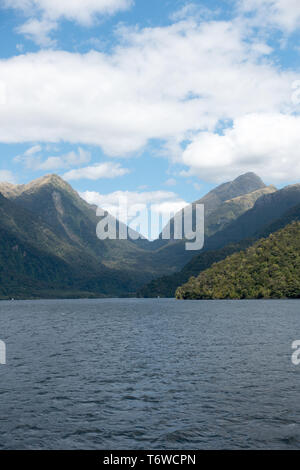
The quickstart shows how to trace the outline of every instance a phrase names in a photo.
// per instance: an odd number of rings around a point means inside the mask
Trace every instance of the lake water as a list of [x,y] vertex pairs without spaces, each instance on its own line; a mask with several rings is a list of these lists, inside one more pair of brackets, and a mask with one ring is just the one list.
[[7,365],[0,365],[0,449],[7,449],[192,449],[235,449],[239,448],[282,449],[300,448],[300,368],[291,363],[292,342],[300,338],[300,301],[197,301],[111,299],[107,300],[92,300],[0,302],[0,339],[7,343]]

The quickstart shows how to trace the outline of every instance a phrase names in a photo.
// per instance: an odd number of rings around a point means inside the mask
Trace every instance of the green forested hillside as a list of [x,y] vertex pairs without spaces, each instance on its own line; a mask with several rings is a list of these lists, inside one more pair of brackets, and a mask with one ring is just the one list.
[[[171,275],[160,277],[143,286],[138,292],[138,296],[148,298],[160,296],[161,297],[174,297],[177,288],[188,281],[190,277],[197,276],[203,271],[209,268],[213,264],[222,260],[231,254],[242,250],[246,248],[257,240],[263,237],[267,237],[272,233],[284,227],[293,221],[300,220],[300,205],[298,204],[287,211],[280,217],[270,224],[265,225],[253,234],[252,238],[246,238],[237,243],[233,243],[219,249],[215,250],[204,251],[194,257],[184,266],[182,270]],[[261,223],[266,219],[261,218]],[[267,206],[268,210],[271,207]]]
[[196,256],[180,271],[168,276],[164,276],[155,279],[138,290],[137,297],[148,298],[162,297],[169,298],[174,298],[176,290],[179,286],[188,281],[191,276],[196,276],[201,272],[209,268],[214,263],[222,260],[233,253],[241,250],[246,247],[248,247],[251,242],[246,240],[235,245],[229,245],[219,250],[203,252]]
[[131,295],[142,282],[142,274],[138,277],[135,272],[128,269],[115,269],[104,264],[88,249],[84,247],[85,237],[81,238],[81,243],[71,243],[37,214],[6,198],[0,194],[0,298],[11,298],[61,297],[118,296]]
[[140,251],[131,240],[98,240],[96,233],[96,228],[100,219],[96,214],[96,208],[85,202],[73,188],[60,177],[54,174],[43,177],[25,185],[0,184],[0,192],[17,206],[34,214],[41,224],[46,225],[62,244],[69,248],[70,253],[75,253],[77,260],[83,257],[85,265],[97,267],[101,262],[108,267],[123,270],[138,268],[141,263],[139,257]]
[[261,239],[253,245],[245,250],[232,255],[203,272],[197,278],[192,277],[189,282],[177,289],[176,294],[177,299],[240,299],[263,298],[300,298],[300,222],[296,221],[265,239]]

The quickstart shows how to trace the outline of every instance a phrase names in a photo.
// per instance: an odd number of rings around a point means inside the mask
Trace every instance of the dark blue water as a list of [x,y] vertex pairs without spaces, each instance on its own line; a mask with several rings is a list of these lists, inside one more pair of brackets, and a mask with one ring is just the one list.
[[300,366],[294,366],[291,361],[291,343],[300,337],[300,301],[209,301],[181,302],[173,300],[97,300],[0,302],[0,339],[5,341],[7,346],[7,365],[0,365],[0,449],[208,449],[265,448],[287,449],[300,448]]

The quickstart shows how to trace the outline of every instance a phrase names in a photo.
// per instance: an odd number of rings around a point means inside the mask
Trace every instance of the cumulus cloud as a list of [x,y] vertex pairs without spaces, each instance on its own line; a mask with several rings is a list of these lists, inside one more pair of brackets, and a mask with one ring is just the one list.
[[49,18],[56,19],[63,17],[67,19],[76,21],[82,24],[90,24],[94,19],[97,14],[113,14],[120,10],[128,9],[133,4],[133,0],[49,0],[4,0],[4,6],[22,10],[26,13],[32,15],[40,12],[44,14]]
[[107,155],[124,157],[140,150],[151,140],[156,139],[165,143],[167,149],[178,148],[178,144],[200,130],[213,131],[219,122],[227,119],[232,120],[244,114],[254,112],[277,112],[287,107],[291,100],[291,84],[296,77],[292,72],[283,72],[261,58],[257,62],[257,52],[250,43],[243,40],[243,34],[235,24],[220,21],[198,24],[192,21],[184,21],[167,27],[159,28],[148,28],[140,31],[122,30],[121,42],[127,40],[110,55],[93,51],[85,55],[58,51],[41,51],[35,54],[28,54],[0,61],[0,75],[5,95],[5,105],[0,106],[0,141],[8,143],[19,142],[58,142],[62,140],[73,143],[100,145]]
[[213,181],[218,181],[250,171],[255,171],[267,181],[288,181],[300,178],[300,116],[287,115],[278,113],[276,114],[250,114],[236,119],[232,128],[226,129],[223,135],[207,132],[199,133],[187,147],[183,154],[183,161],[190,169],[187,174],[192,174]]
[[125,175],[129,173],[128,169],[122,167],[119,163],[109,162],[105,162],[98,164],[94,165],[77,169],[70,170],[63,175],[64,179],[69,180],[89,179],[90,180],[107,179],[111,179]]
[[25,35],[26,38],[34,41],[38,45],[43,47],[54,46],[56,43],[56,41],[52,39],[49,34],[54,30],[57,29],[58,25],[56,22],[45,19],[40,20],[33,18],[27,21],[16,29],[18,33]]
[[87,191],[80,194],[88,202],[104,208],[112,206],[117,206],[120,204],[126,204],[130,207],[140,205],[146,206],[149,205],[157,205],[166,203],[171,204],[178,204],[182,206],[180,208],[184,207],[187,203],[181,199],[174,192],[168,191],[161,190],[157,191],[139,191],[135,192],[127,191],[117,191],[106,195],[91,191]]
[[260,26],[266,27],[271,24],[284,31],[289,33],[300,27],[300,5],[299,0],[237,0],[242,11],[254,14],[254,20],[256,20]]
[[[106,155],[113,157],[130,156],[140,151],[152,140],[160,141],[166,155],[175,163],[184,163],[188,168],[186,174],[195,174],[214,181],[233,177],[242,172],[252,170],[259,172],[264,176],[269,165],[267,176],[282,181],[296,162],[295,153],[284,137],[289,134],[290,142],[298,143],[295,130],[298,125],[293,85],[299,78],[296,72],[281,70],[268,56],[272,50],[266,43],[248,38],[243,21],[201,21],[186,19],[165,27],[139,29],[119,28],[119,45],[109,54],[92,51],[86,55],[59,51],[42,51],[0,61],[0,142],[10,143],[31,142],[65,142],[99,145]],[[68,171],[65,176],[69,179],[94,179],[124,175],[129,171],[117,164],[101,164]],[[52,168],[59,163],[57,157],[49,157],[48,161],[39,163]],[[244,1],[243,8],[255,8],[255,1]],[[275,0],[270,7],[282,5]],[[233,128],[228,127],[228,122],[234,122]],[[225,128],[223,135],[216,133]],[[264,129],[264,136],[259,129]]]
[[79,147],[77,151],[72,151],[62,155],[56,156],[50,156],[44,160],[42,158],[41,153],[43,149],[40,145],[36,145],[31,147],[22,155],[15,157],[15,162],[20,162],[26,165],[26,167],[30,169],[37,170],[51,171],[70,168],[82,165],[88,163],[91,159],[91,153]]
[[[97,192],[89,191],[80,193],[81,197],[89,203],[97,206],[108,212],[123,222],[130,225],[132,228],[141,232],[144,237],[153,239],[157,238],[163,227],[169,220],[171,215],[176,213],[189,204],[179,197],[176,193],[172,192],[159,190],[160,191],[142,191],[138,192],[122,191],[118,191],[108,194],[101,194]],[[143,219],[140,227],[131,225],[131,218],[134,218],[138,213],[142,213]],[[151,209],[152,213],[158,217],[153,217],[151,221],[151,233],[149,233],[148,216],[147,209]]]
[[0,170],[0,182],[6,182],[15,184],[16,182],[15,176],[14,175],[11,171],[7,170]]
[[89,26],[94,22],[98,15],[110,15],[114,14],[118,11],[127,9],[133,4],[133,0],[40,0],[3,0],[4,7],[17,9],[21,11],[31,19],[17,29],[18,33],[22,33],[42,46],[46,46],[53,45],[53,40],[49,38],[49,33],[58,28],[58,20],[63,18],[84,25]]

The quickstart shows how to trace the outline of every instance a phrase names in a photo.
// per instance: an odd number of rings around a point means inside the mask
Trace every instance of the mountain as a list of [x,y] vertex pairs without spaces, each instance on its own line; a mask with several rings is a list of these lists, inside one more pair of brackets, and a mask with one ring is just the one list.
[[84,256],[92,256],[95,262],[104,261],[109,260],[110,264],[118,264],[121,270],[123,268],[122,261],[129,260],[131,254],[136,251],[133,243],[129,240],[123,240],[118,243],[117,250],[114,250],[116,243],[112,240],[99,240],[96,234],[96,228],[100,218],[96,216],[96,208],[85,202],[73,188],[61,178],[56,175],[46,175],[46,176],[36,180],[26,185],[0,185],[0,191],[6,197],[15,202],[18,206],[28,210],[36,215],[42,223],[46,223],[59,238],[76,249],[84,252]]
[[[153,280],[138,290],[139,297],[174,297],[177,288],[188,281],[191,276],[196,276],[201,272],[207,269],[214,263],[220,261],[235,252],[243,250],[256,240],[262,237],[267,237],[272,233],[284,227],[293,221],[300,220],[300,189],[299,185],[293,185],[282,189],[272,196],[272,192],[269,197],[262,196],[262,203],[258,199],[257,208],[251,209],[231,224],[217,235],[206,239],[205,246],[202,252],[192,258],[180,271],[168,276],[163,276]],[[242,236],[240,234],[240,218],[243,229]],[[253,225],[249,224],[251,220],[255,223]],[[218,245],[214,244],[217,237]],[[215,249],[208,249],[216,245]],[[246,231],[244,227],[250,227]],[[284,213],[281,212],[288,208]]]
[[[221,209],[219,215],[218,209],[225,203],[235,198],[261,190],[265,190],[267,188],[263,181],[254,173],[250,172],[236,178],[235,180],[221,184],[202,197],[191,204],[194,215],[196,204],[203,204],[205,212],[205,223],[207,234],[210,233],[210,224],[215,232],[220,229],[234,218],[242,213],[243,201],[237,202],[232,204],[232,212],[229,207],[224,208],[224,214]],[[169,245],[176,245],[170,252],[174,251],[176,257],[176,251],[185,250],[183,241],[179,242],[174,239],[174,222],[178,217],[182,218],[183,211],[179,211],[168,223],[165,229],[170,231],[171,236],[170,240],[164,240],[161,233],[158,239],[152,242],[147,248],[153,251]],[[273,186],[266,190],[267,192],[277,189]],[[249,208],[246,203],[244,211]],[[218,219],[220,219],[220,227],[218,227]],[[236,210],[239,205],[241,210]],[[229,216],[228,221],[226,216]],[[187,257],[190,254],[186,253]]]
[[[67,245],[71,256],[78,260],[82,259],[85,264],[97,268],[101,262],[104,266],[121,271],[129,271],[134,276],[139,271],[138,284],[142,278],[151,279],[155,274],[160,272],[150,260],[145,264],[144,254],[145,250],[136,242],[130,239],[126,240],[99,240],[96,234],[96,228],[101,219],[96,214],[96,207],[85,202],[72,187],[57,175],[47,175],[26,185],[0,184],[0,192],[20,207],[33,213],[40,221],[48,226],[57,237]],[[146,240],[139,240],[145,244],[150,242]],[[118,221],[118,229],[120,224]],[[66,260],[70,261],[70,257]]]
[[[224,243],[222,243],[222,235],[225,229],[231,227],[231,224],[235,221],[248,210],[253,207],[257,200],[266,195],[271,194],[277,191],[274,186],[266,186],[263,188],[252,192],[223,202],[214,210],[208,211],[208,215],[205,216],[205,244],[200,253],[204,251],[214,251],[227,245],[239,243],[243,238],[247,238],[247,233],[242,237],[238,237],[231,240],[230,237],[226,238],[228,232],[225,232]],[[147,294],[147,297],[151,292],[151,296],[161,295],[161,283],[165,285],[170,281],[174,287],[175,277],[171,282],[170,278],[166,279],[167,269],[171,276],[175,273],[179,271],[196,256],[199,251],[186,251],[185,246],[185,240],[172,240],[169,242],[162,240],[159,241],[166,242],[152,253],[152,260],[158,266],[163,266],[165,269],[164,277],[150,282],[150,286],[144,286],[138,293],[142,296]],[[175,291],[171,292],[167,287],[164,292],[172,296]],[[219,234],[217,240],[212,236]],[[154,289],[154,285],[158,286],[158,290]]]
[[[208,201],[206,233],[211,234],[205,239],[208,244],[200,255],[204,257],[195,261],[196,252],[186,252],[184,240],[172,240],[160,248],[154,249],[148,240],[99,240],[96,234],[96,227],[101,219],[96,214],[96,207],[85,202],[73,188],[57,175],[47,175],[26,185],[14,185],[0,182],[0,238],[2,245],[0,249],[0,271],[3,283],[0,296],[40,296],[44,297],[64,295],[71,296],[124,296],[133,295],[138,291],[142,296],[142,287],[150,282],[160,276],[164,276],[162,283],[165,293],[170,280],[167,276],[175,274],[171,282],[173,293],[178,285],[178,280],[183,283],[191,272],[196,274],[196,269],[206,269],[212,262],[221,259],[234,251],[241,240],[229,242],[230,247],[224,245],[210,248],[209,243],[219,234],[226,234],[224,241],[228,238],[228,229],[242,216],[253,210],[260,200],[277,193],[273,186],[267,187],[254,173],[248,173],[229,183],[219,186],[199,201]],[[291,197],[286,196],[288,208],[297,196]],[[159,289],[160,279],[152,281]],[[261,217],[262,223],[266,224],[267,218]],[[149,292],[155,291],[152,284]],[[182,272],[178,277],[178,271],[183,268]],[[250,190],[248,194],[241,193]],[[225,198],[234,195],[232,199]]]
[[[96,234],[96,228],[100,218],[96,216],[96,208],[88,204],[64,181],[56,175],[48,175],[25,185],[0,184],[0,192],[7,197],[0,195],[0,210],[1,220],[0,224],[2,249],[5,244],[10,256],[9,270],[6,269],[7,255],[3,252],[1,257],[0,271],[7,272],[24,287],[21,290],[22,294],[49,296],[53,290],[57,291],[59,287],[74,296],[128,295],[135,292],[138,287],[160,273],[151,262],[145,263],[144,252],[130,240],[99,240]],[[12,297],[17,297],[19,293],[11,287],[10,279],[3,275],[2,279]],[[18,251],[26,254],[26,258],[20,255],[17,260]],[[41,263],[47,259],[49,263]],[[23,266],[20,272],[20,262]]]
[[271,194],[277,191],[276,186],[270,185],[258,190],[222,202],[218,207],[207,214],[205,218],[205,235],[208,237],[222,230],[233,221],[235,220],[244,213],[251,209],[260,197],[266,194]]
[[265,194],[256,201],[252,209],[249,210],[232,222],[221,231],[206,239],[204,249],[207,250],[213,250],[221,248],[229,244],[236,243],[246,238],[255,237],[264,227],[269,225],[284,215],[287,211],[300,203],[300,184],[287,186],[280,190],[269,194]]
[[266,238],[260,240],[245,250],[231,255],[200,274],[197,278],[193,277],[185,284],[176,290],[176,299],[240,299],[263,298],[300,298],[300,222],[296,221]]
[[[62,259],[55,255],[55,248],[59,242],[47,227],[36,222],[29,213],[16,206],[0,194],[0,297],[5,298],[14,297],[20,295],[26,297],[26,292],[30,290],[34,292],[38,289],[42,289],[50,283],[57,281],[59,285],[69,276],[69,270],[67,265]],[[40,249],[35,248],[37,243],[40,247]]]
[[[84,201],[72,187],[57,175],[47,175],[25,185],[0,184],[0,192],[20,207],[33,213],[43,223],[47,225],[60,241],[65,244],[65,248],[60,250],[63,255],[63,259],[68,262],[80,261],[82,265],[91,266],[95,271],[100,263],[108,268],[117,270],[122,273],[126,271],[137,278],[136,285],[140,286],[158,275],[170,274],[182,268],[195,253],[188,253],[185,249],[184,241],[166,241],[160,249],[147,240],[99,240],[96,234],[96,228],[100,218],[96,216],[96,208]],[[226,220],[231,220],[245,210],[260,195],[260,191],[267,192],[275,189],[267,188],[261,180],[255,175],[250,173],[240,177],[213,190],[203,198],[211,208],[213,199],[215,204],[220,204],[220,215],[216,214],[217,221],[215,225],[226,226]],[[244,199],[234,201],[230,204],[220,202],[230,195],[238,196],[249,189],[255,189],[248,202]],[[213,223],[212,213],[210,214],[211,219]],[[227,206],[222,209],[222,204]],[[214,226],[214,230],[218,229]]]
[[259,176],[252,172],[249,172],[245,174],[238,177],[234,180],[230,182],[224,183],[212,190],[206,195],[200,199],[194,202],[196,203],[205,205],[205,214],[206,216],[217,209],[223,202],[242,196],[246,194],[252,193],[258,190],[265,188],[266,186]]
[[[258,198],[265,194],[269,194],[276,191],[275,186],[266,186],[260,178],[253,173],[248,173],[240,176],[231,182],[225,183],[212,190],[205,196],[191,204],[193,212],[193,217],[195,220],[195,210],[196,204],[204,204],[205,214],[205,234],[206,238],[223,229],[242,214],[252,207]],[[168,268],[169,272],[174,272],[178,271],[195,256],[196,252],[185,250],[185,240],[174,240],[174,222],[178,217],[182,218],[182,211],[179,211],[170,221],[167,227],[171,235],[171,240],[162,240],[162,233],[157,241],[152,242],[153,257],[156,261],[157,265],[161,264]]]
[[158,297],[165,298],[174,298],[177,288],[188,281],[191,276],[196,276],[201,272],[209,268],[213,264],[224,259],[228,256],[248,246],[251,242],[248,240],[235,245],[230,245],[218,250],[203,252],[193,258],[184,266],[182,270],[171,275],[161,277],[154,279],[139,289],[136,295],[141,298],[154,298]]
[[44,222],[32,212],[18,205],[13,201],[9,200],[0,194],[0,298],[7,298],[12,297],[21,298],[56,297],[83,297],[125,295],[136,290],[139,281],[133,273],[127,270],[122,271],[107,267],[102,263],[97,262],[90,256],[82,250],[71,245],[56,235],[50,226]]

